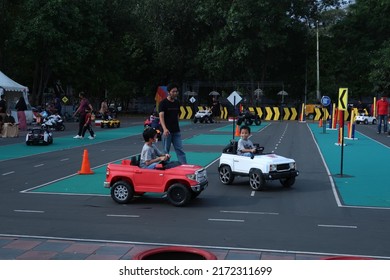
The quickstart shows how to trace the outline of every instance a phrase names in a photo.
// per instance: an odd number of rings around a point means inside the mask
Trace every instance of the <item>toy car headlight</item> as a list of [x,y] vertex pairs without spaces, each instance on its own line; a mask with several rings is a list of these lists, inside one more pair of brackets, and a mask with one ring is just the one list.
[[293,162],[289,163],[290,170],[291,169],[295,169],[296,167],[296,163],[294,162]]
[[196,174],[188,174],[186,175],[188,179],[189,178],[191,180],[197,181],[196,180]]
[[275,171],[277,171],[277,165],[275,164],[270,164],[269,170],[270,172]]

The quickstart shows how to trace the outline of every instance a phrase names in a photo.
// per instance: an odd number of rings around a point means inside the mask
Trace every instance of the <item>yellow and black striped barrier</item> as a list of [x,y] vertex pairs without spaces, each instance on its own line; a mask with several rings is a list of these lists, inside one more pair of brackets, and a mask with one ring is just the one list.
[[[283,107],[283,108],[275,106],[271,107],[253,107],[248,107],[250,112],[255,113],[262,119],[270,121],[285,120],[298,120],[298,110],[294,107]],[[194,116],[197,110],[205,110],[210,108],[206,106],[198,106],[194,108],[190,106],[180,106],[180,114],[179,119],[192,119]],[[220,119],[228,119],[229,113],[228,107],[221,106],[221,112]],[[318,111],[318,116],[316,113],[315,119],[319,119],[322,118],[322,113]]]

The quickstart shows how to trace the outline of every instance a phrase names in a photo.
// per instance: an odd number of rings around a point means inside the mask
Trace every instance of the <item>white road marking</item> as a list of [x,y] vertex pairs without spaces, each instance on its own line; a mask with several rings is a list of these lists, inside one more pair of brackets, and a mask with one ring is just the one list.
[[141,216],[137,215],[119,215],[111,214],[107,214],[107,217],[113,217],[128,218],[138,218]]
[[40,167],[44,165],[45,164],[37,164],[39,165],[34,165],[34,167]]
[[15,171],[9,171],[11,172],[4,173],[1,175],[5,176],[15,173]]
[[337,228],[348,228],[355,229],[358,227],[356,226],[340,225],[329,225],[319,224],[318,227],[322,227]]
[[245,222],[245,220],[241,220],[229,219],[213,219],[209,218],[208,220],[210,221],[225,222]]
[[68,158],[64,158],[64,159],[59,160],[61,161],[66,161],[70,159]]
[[45,213],[45,211],[35,210],[25,210],[15,209],[14,212],[25,213]]
[[222,213],[227,213],[244,214],[248,214],[265,215],[279,215],[279,213],[275,212],[258,212],[242,211],[234,211],[224,210],[219,211]]

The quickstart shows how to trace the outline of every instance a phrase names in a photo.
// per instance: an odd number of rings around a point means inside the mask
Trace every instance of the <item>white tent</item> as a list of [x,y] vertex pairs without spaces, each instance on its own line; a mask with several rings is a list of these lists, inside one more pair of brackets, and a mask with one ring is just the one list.
[[11,113],[17,120],[16,111],[13,110],[17,101],[20,97],[21,96],[23,96],[26,102],[28,110],[24,112],[26,113],[26,115],[27,123],[31,123],[32,119],[32,116],[31,107],[29,103],[28,96],[28,87],[21,85],[10,78],[0,71],[0,95],[5,95],[7,102],[7,106],[11,111]]
[[0,88],[1,88],[5,91],[12,91],[27,92],[28,90],[28,88],[14,81],[8,77],[2,72],[0,70]]

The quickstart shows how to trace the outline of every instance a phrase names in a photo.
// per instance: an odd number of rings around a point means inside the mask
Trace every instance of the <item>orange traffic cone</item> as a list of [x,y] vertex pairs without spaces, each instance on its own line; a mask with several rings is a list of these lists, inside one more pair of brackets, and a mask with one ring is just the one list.
[[319,121],[319,122],[318,126],[321,127],[323,126],[323,122],[321,118]]
[[240,126],[236,125],[235,136],[240,136],[240,132],[239,127]]
[[93,174],[95,173],[90,169],[90,164],[88,156],[88,151],[85,149],[84,151],[82,164],[81,169],[79,172],[78,170],[78,174],[82,175]]

